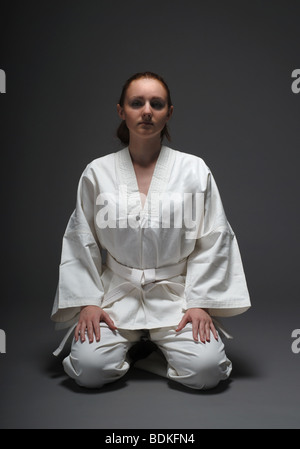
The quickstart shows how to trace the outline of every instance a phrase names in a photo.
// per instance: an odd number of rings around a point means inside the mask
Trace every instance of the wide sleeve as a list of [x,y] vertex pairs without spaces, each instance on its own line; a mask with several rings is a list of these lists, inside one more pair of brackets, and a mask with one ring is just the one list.
[[102,282],[100,277],[102,272],[102,263],[100,247],[95,230],[94,219],[95,209],[95,182],[93,178],[90,174],[89,166],[87,166],[80,179],[77,192],[76,208],[72,214],[66,228],[63,238],[61,260],[59,267],[59,279],[51,315],[51,319],[58,323],[62,323],[56,327],[66,327],[73,324],[76,320],[82,306],[87,305],[95,305],[100,307],[104,294]]
[[208,168],[204,205],[204,220],[197,236],[194,249],[188,258],[185,293],[187,308],[207,308],[211,316],[231,316],[243,313],[251,306],[244,270],[236,237],[226,217],[218,189],[212,174]]

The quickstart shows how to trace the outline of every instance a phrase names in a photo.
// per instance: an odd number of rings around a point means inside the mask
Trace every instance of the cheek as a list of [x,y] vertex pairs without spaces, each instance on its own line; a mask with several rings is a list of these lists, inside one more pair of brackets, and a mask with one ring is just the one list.
[[132,110],[130,111],[126,111],[125,118],[126,116],[125,120],[129,122],[134,122],[132,121],[136,120],[139,115],[138,111]]
[[135,120],[136,122],[136,117],[134,113],[130,112],[131,113],[126,113],[125,116],[125,120],[127,125],[129,125],[133,123]]
[[157,120],[161,123],[166,123],[168,120],[168,112],[166,111],[162,112],[161,111],[157,117]]

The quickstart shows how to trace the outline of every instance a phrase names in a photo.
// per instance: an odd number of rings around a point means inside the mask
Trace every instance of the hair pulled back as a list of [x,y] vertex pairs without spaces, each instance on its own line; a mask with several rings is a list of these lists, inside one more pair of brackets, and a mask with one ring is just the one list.
[[[169,109],[172,105],[172,102],[169,88],[167,84],[163,78],[159,75],[149,71],[144,72],[139,72],[131,76],[125,83],[122,89],[121,95],[119,101],[120,106],[123,107],[127,90],[132,82],[139,79],[146,78],[155,79],[162,83],[162,84],[166,90],[167,94],[167,101]],[[123,144],[128,145],[129,143],[129,130],[126,124],[125,120],[122,120],[117,130],[117,136]],[[161,132],[161,142],[165,136],[169,141],[171,141],[171,137],[166,123]]]

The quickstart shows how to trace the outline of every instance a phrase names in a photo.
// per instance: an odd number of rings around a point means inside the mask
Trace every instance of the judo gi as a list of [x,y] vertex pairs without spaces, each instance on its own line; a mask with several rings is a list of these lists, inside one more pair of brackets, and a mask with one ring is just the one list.
[[216,183],[210,170],[201,158],[162,145],[153,174],[147,195],[143,204],[128,146],[117,152],[96,159],[87,166],[79,181],[76,206],[64,233],[58,285],[51,317],[59,327],[69,327],[71,333],[77,323],[81,307],[87,305],[99,306],[109,314],[118,329],[114,332],[101,322],[101,342],[73,342],[70,355],[63,361],[66,372],[82,386],[99,387],[118,378],[128,370],[130,362],[127,358],[128,349],[146,333],[157,345],[164,357],[166,376],[193,388],[210,388],[229,376],[232,363],[227,359],[221,338],[217,341],[212,337],[209,343],[194,342],[190,324],[178,333],[174,331],[188,308],[206,308],[212,317],[223,317],[236,315],[245,312],[251,305],[241,258],[236,237],[226,217]]

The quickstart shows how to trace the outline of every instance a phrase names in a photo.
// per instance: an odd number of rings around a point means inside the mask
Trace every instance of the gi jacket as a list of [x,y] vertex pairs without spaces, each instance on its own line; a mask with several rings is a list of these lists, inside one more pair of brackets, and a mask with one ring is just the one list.
[[59,280],[51,317],[64,328],[76,322],[82,305],[94,305],[102,307],[110,316],[118,328],[129,329],[146,329],[177,325],[188,308],[208,308],[211,316],[232,316],[246,311],[251,305],[236,237],[226,218],[218,190],[211,172],[201,158],[162,146],[154,171],[148,193],[143,204],[129,150],[125,148],[119,151],[94,160],[86,167],[79,181],[76,208],[71,216],[64,235],[59,273]]

